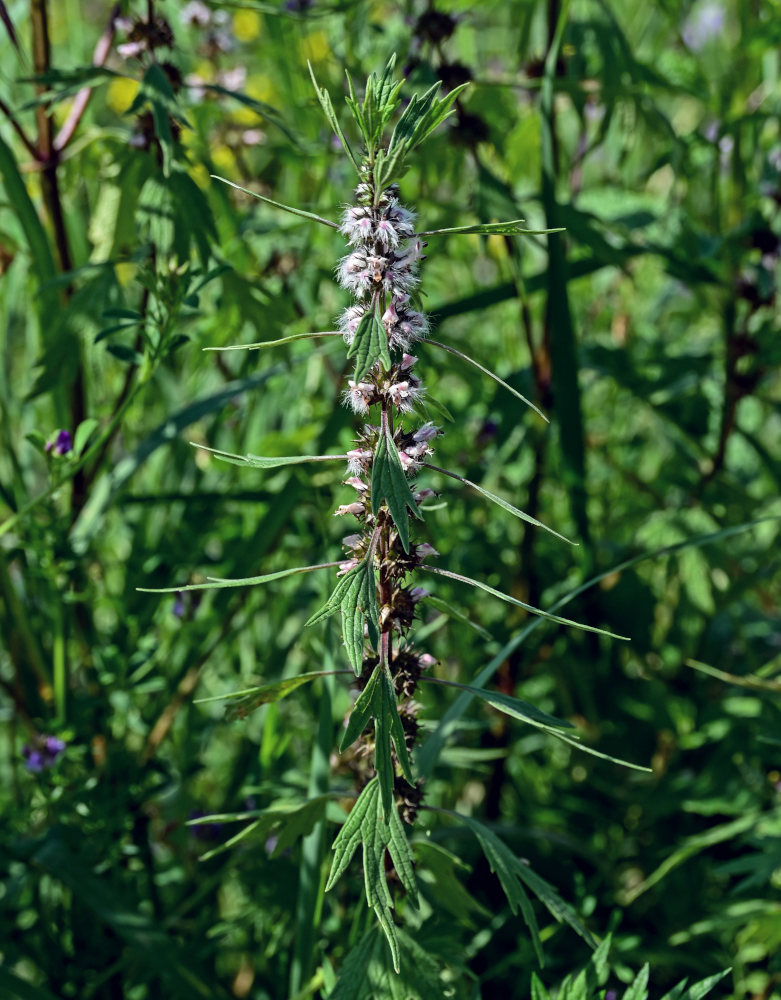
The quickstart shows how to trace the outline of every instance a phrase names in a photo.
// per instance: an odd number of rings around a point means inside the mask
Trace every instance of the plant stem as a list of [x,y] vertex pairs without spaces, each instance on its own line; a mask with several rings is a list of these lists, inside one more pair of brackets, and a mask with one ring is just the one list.
[[[52,226],[61,272],[67,274],[73,270],[73,260],[66,228],[57,172],[61,161],[59,151],[54,144],[54,121],[45,103],[39,103],[36,109],[38,159],[41,164],[41,188],[46,209]],[[49,33],[47,0],[31,0],[31,15],[33,63],[36,76],[44,76],[51,71],[51,49]],[[76,352],[76,373],[70,388],[70,418],[73,431],[85,419],[86,413],[84,375],[80,340],[74,335],[73,348]],[[79,469],[74,475],[74,483],[70,504],[77,511],[83,506],[86,496],[84,477]],[[66,302],[72,297],[73,287],[69,281],[64,290]],[[39,95],[46,90],[47,85],[41,82],[36,85],[36,91]]]

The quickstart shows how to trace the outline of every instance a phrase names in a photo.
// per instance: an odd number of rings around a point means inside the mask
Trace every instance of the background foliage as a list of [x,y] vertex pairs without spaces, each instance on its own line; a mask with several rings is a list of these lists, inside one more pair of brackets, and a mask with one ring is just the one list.
[[[781,818],[778,491],[781,484],[781,411],[777,294],[781,168],[778,5],[742,2],[572,3],[558,57],[545,60],[560,10],[557,0],[462,2],[122,3],[125,18],[165,17],[173,32],[152,61],[133,25],[114,24],[109,2],[48,4],[51,58],[40,45],[43,1],[5,0],[0,48],[0,311],[3,334],[0,370],[0,798],[0,983],[4,997],[326,997],[351,950],[370,927],[357,869],[324,898],[325,850],[347,803],[331,796],[323,816],[267,817],[252,834],[212,856],[242,825],[187,822],[207,814],[251,812],[348,787],[351,760],[328,759],[351,701],[342,678],[322,679],[238,721],[208,697],[339,665],[338,634],[301,628],[327,593],[327,580],[292,577],[264,587],[160,597],[136,589],[254,574],[338,558],[340,527],[327,513],[347,495],[338,469],[238,470],[189,445],[280,456],[351,448],[350,416],[338,403],[346,368],[343,344],[303,342],[281,352],[204,354],[200,349],[329,328],[344,299],[332,279],[342,237],[210,181],[210,173],[333,219],[351,194],[353,170],[326,128],[305,67],[309,59],[338,106],[345,65],[358,81],[396,52],[408,78],[407,96],[441,77],[449,88],[471,79],[453,122],[432,139],[401,184],[428,229],[523,217],[532,228],[566,226],[566,237],[452,236],[430,245],[423,280],[437,336],[466,349],[551,414],[549,428],[499,387],[433,347],[420,347],[427,386],[454,416],[438,458],[581,543],[575,551],[441,482],[442,506],[426,515],[431,541],[457,570],[545,608],[598,573],[604,576],[569,603],[566,615],[631,637],[629,644],[525,621],[523,613],[438,580],[437,595],[481,624],[490,640],[448,614],[429,610],[421,630],[439,661],[434,676],[470,683],[491,663],[490,686],[576,722],[592,747],[654,768],[645,775],[566,749],[475,702],[457,711],[447,686],[425,686],[427,803],[481,818],[569,900],[598,938],[612,931],[611,962],[588,987],[617,990],[649,962],[653,995],[731,966],[720,996],[781,996]],[[528,997],[534,971],[549,988],[590,961],[588,944],[542,911],[545,970],[466,827],[438,823],[432,837],[416,832],[424,905],[405,932],[416,976],[398,994]],[[397,988],[376,975],[377,996]]]

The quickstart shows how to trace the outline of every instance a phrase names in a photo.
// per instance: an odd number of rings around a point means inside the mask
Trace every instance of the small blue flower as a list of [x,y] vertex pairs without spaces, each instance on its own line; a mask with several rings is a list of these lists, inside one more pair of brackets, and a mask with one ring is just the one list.
[[68,430],[61,429],[57,432],[57,436],[53,441],[49,441],[46,445],[46,452],[52,451],[56,456],[62,456],[68,453],[72,450],[72,437]]
[[53,766],[66,747],[66,742],[56,736],[44,736],[39,734],[34,737],[30,743],[24,745],[22,752],[26,768],[33,773],[39,773]]

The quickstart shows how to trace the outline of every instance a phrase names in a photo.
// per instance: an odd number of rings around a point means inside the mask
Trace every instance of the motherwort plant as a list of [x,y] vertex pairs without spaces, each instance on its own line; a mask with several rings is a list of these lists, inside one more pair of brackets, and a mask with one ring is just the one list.
[[[428,239],[457,233],[523,234],[522,220],[431,231],[418,229],[413,211],[402,203],[398,182],[413,151],[447,118],[462,87],[441,98],[438,85],[407,102],[388,138],[386,133],[401,104],[392,58],[381,77],[371,76],[360,101],[350,81],[348,103],[360,135],[362,153],[358,156],[343,132],[327,92],[315,84],[320,104],[359,177],[353,200],[338,223],[260,197],[263,201],[339,230],[348,248],[338,267],[338,281],[355,299],[340,316],[337,331],[294,335],[286,340],[342,335],[355,368],[344,390],[344,401],[362,421],[356,429],[355,447],[344,455],[267,458],[212,452],[219,457],[239,464],[265,468],[302,462],[347,459],[346,483],[353,497],[333,513],[349,524],[343,561],[291,569],[241,581],[212,579],[196,588],[267,582],[291,574],[320,570],[335,571],[333,593],[306,623],[312,627],[339,613],[346,660],[353,670],[359,692],[340,742],[341,752],[357,743],[358,797],[333,844],[334,859],[326,890],[337,882],[361,844],[366,896],[389,943],[394,967],[398,973],[404,941],[410,941],[397,926],[393,912],[418,902],[414,855],[405,828],[413,826],[425,793],[414,762],[418,731],[416,689],[436,660],[414,642],[414,621],[419,604],[435,599],[419,581],[420,573],[458,580],[560,624],[600,631],[534,608],[477,581],[436,565],[437,550],[417,535],[427,499],[435,494],[425,480],[430,470],[451,477],[535,527],[545,527],[504,499],[431,462],[440,429],[428,417],[415,345],[428,337],[428,322],[419,304],[420,269]],[[548,884],[517,859],[489,829],[471,818],[459,817],[475,832],[515,911],[522,910],[539,954],[540,944],[534,912],[523,887],[530,888],[553,913],[589,937],[575,915]],[[572,743],[569,725],[511,697],[463,685],[497,709]],[[535,410],[532,404],[494,374],[453,348],[429,339],[429,343],[473,364]],[[270,698],[268,685],[256,696],[244,694],[235,711],[239,714]],[[318,674],[293,679],[302,682]]]

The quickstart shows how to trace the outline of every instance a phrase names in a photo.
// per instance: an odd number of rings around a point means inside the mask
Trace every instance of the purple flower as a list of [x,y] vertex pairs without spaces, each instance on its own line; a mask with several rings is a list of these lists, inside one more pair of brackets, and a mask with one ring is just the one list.
[[49,452],[53,451],[55,455],[60,456],[64,455],[72,450],[72,439],[69,430],[59,430],[55,439],[46,443],[45,450]]
[[39,773],[53,766],[58,758],[66,748],[66,742],[56,736],[44,736],[39,734],[34,736],[30,743],[24,745],[22,749],[22,755],[24,759],[26,768],[33,773]]

